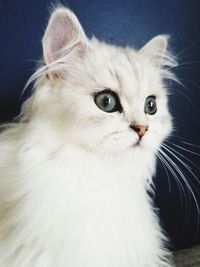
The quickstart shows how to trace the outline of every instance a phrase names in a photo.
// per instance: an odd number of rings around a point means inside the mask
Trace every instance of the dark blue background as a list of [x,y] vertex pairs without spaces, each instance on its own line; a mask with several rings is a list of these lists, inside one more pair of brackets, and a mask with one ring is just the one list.
[[[180,67],[175,70],[180,80],[184,83],[184,87],[173,83],[170,99],[170,105],[175,121],[177,131],[170,141],[187,149],[200,153],[200,147],[193,146],[182,142],[183,140],[200,146],[200,109],[199,105],[200,99],[200,0],[145,0],[125,0],[121,1],[113,0],[68,0],[67,5],[76,13],[86,32],[90,36],[94,35],[99,38],[115,44],[124,45],[129,44],[139,48],[152,37],[158,34],[166,33],[171,35],[171,45],[175,54],[179,54]],[[10,121],[19,111],[21,103],[20,95],[27,80],[34,71],[36,62],[42,54],[41,45],[41,39],[48,19],[51,1],[45,0],[0,0],[0,122]],[[163,167],[159,163],[157,176],[155,177],[156,187],[155,203],[160,209],[162,223],[172,240],[172,245],[176,248],[186,247],[200,242],[200,235],[198,222],[199,216],[193,199],[185,186],[185,194],[179,190],[178,184],[173,177],[169,175],[169,180]],[[188,157],[196,166],[191,163],[187,162],[192,168],[196,178],[183,168],[188,181],[192,187],[200,206],[200,183],[194,180],[200,178],[200,157],[179,148],[179,152],[184,156]],[[67,2],[59,1],[65,4]]]

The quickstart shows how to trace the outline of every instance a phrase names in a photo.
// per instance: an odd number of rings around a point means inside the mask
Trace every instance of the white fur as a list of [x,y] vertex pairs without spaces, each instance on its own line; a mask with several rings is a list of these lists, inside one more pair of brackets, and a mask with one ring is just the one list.
[[[7,125],[0,136],[0,267],[165,267],[170,266],[170,255],[165,249],[164,244],[166,240],[160,228],[158,218],[146,190],[152,185],[152,177],[155,173],[156,153],[161,143],[171,131],[172,125],[167,105],[167,91],[164,79],[175,78],[167,68],[175,64],[167,50],[167,36],[157,36],[139,51],[109,45],[94,39],[88,40],[75,16],[68,9],[60,8],[53,13],[43,41],[45,65],[40,67],[30,80],[36,80],[34,93],[23,106],[21,116],[18,123]],[[118,93],[124,112],[105,113],[95,105],[93,94],[108,87]],[[148,95],[156,95],[158,110],[155,115],[144,114],[144,101]],[[149,128],[140,145],[136,146],[138,135],[128,127],[133,122],[139,124],[148,124]],[[69,32],[62,38],[65,31]]]

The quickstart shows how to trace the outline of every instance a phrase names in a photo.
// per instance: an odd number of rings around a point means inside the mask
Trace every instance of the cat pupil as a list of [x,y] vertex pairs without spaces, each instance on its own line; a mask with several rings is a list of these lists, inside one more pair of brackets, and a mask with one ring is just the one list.
[[151,110],[154,108],[154,102],[152,100],[149,104],[150,111]]
[[111,98],[108,97],[110,96],[106,96],[104,99],[103,103],[105,107],[109,105],[110,103],[111,105]]

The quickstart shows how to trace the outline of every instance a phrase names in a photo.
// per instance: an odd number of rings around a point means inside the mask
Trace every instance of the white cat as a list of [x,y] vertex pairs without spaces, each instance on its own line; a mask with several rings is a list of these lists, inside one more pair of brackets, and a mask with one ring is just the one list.
[[147,193],[152,184],[152,177],[155,173],[156,155],[159,146],[172,130],[172,120],[168,110],[167,87],[166,80],[175,78],[169,69],[176,64],[167,51],[168,36],[161,35],[154,38],[138,51],[128,47],[124,48],[106,44],[95,39],[89,40],[86,36],[76,17],[69,9],[57,8],[52,14],[43,39],[43,49],[44,63],[29,81],[35,80],[35,89],[32,95],[23,106],[19,122],[7,125],[0,135],[0,267],[163,267],[172,266],[170,262],[170,254],[165,248],[166,239],[159,225],[158,217]]

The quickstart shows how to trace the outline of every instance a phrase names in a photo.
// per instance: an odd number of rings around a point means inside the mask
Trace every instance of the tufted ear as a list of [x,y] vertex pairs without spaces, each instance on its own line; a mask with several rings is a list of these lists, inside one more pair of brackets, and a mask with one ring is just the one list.
[[139,54],[143,55],[145,57],[149,58],[154,64],[158,66],[169,65],[176,65],[176,63],[172,58],[169,53],[167,47],[168,49],[168,44],[169,36],[167,35],[158,35],[152,39],[139,50]]
[[63,8],[58,8],[52,13],[42,41],[43,45],[43,54],[45,63],[47,64],[51,63],[67,53],[67,51],[71,51],[71,49],[76,49],[78,52],[83,53],[87,40],[87,38],[76,16],[69,9]]

